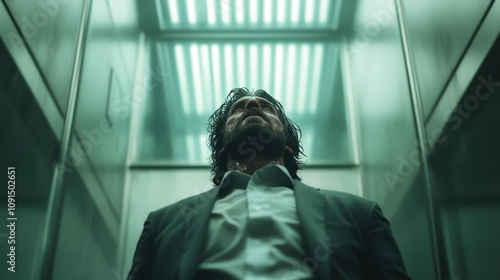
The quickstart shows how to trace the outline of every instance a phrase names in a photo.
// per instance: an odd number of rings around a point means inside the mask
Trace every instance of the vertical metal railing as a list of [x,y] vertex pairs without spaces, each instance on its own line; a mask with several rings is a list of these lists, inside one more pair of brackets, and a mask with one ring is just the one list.
[[[128,150],[125,174],[125,188],[124,188],[120,228],[116,263],[116,267],[126,271],[121,271],[122,275],[127,275],[128,271],[128,266],[126,256],[126,249],[128,238],[128,232],[131,197],[131,181],[130,166],[136,157],[137,139],[140,135],[139,130],[139,117],[141,106],[131,106],[131,114]],[[134,82],[134,89],[143,83],[145,75],[145,71],[148,66],[149,61],[148,56],[148,51],[149,45],[145,34],[141,32],[139,36],[138,44],[137,59]]]
[[401,37],[406,69],[410,88],[410,92],[414,117],[416,126],[417,144],[421,154],[422,160],[422,169],[426,187],[426,191],[428,202],[428,209],[430,224],[431,236],[436,274],[436,279],[447,279],[446,253],[441,231],[438,205],[435,197],[428,161],[426,157],[429,153],[427,144],[425,140],[426,136],[425,121],[422,107],[413,58],[409,44],[401,0],[395,0],[396,4],[396,9]]
[[53,271],[57,243],[61,220],[63,203],[64,203],[64,191],[63,184],[66,159],[70,143],[78,94],[83,58],[84,49],[88,23],[90,19],[90,13],[92,0],[84,0],[83,7],[73,68],[66,116],[61,139],[59,153],[59,160],[55,167],[52,181],[48,207],[40,254],[39,258],[40,272],[40,280],[51,280]]

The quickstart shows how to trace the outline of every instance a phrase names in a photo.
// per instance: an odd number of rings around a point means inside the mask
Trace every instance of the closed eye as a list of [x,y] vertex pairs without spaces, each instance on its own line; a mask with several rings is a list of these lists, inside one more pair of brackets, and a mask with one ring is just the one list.
[[244,111],[244,109],[240,108],[235,108],[232,112],[232,114],[239,113],[243,113]]

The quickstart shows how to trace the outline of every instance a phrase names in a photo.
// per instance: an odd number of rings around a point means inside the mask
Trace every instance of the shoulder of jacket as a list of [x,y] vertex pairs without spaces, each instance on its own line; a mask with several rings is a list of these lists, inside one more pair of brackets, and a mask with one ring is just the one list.
[[152,216],[161,216],[170,215],[174,213],[178,214],[177,213],[183,209],[191,207],[196,207],[202,202],[213,197],[214,194],[216,194],[214,188],[209,190],[202,193],[185,198],[171,204],[158,209],[152,212]]

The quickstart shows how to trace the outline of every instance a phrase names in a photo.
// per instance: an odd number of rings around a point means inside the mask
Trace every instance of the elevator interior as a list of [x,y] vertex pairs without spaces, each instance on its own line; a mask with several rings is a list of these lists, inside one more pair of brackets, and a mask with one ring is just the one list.
[[[1,168],[16,167],[16,274],[7,270],[9,232],[4,225],[0,231],[0,249],[4,266],[0,272],[0,279],[125,279],[146,213],[211,188],[205,125],[208,117],[218,106],[232,87],[263,88],[282,102],[288,115],[302,127],[306,166],[301,174],[305,182],[316,187],[345,191],[377,201],[388,218],[412,279],[496,279],[500,273],[500,223],[500,112],[500,2],[491,0],[466,1],[344,0],[291,1],[235,0],[169,0],[147,1],[121,0],[46,0],[38,2],[7,0],[0,1],[0,156]],[[0,193],[3,220],[7,222],[7,186]]]

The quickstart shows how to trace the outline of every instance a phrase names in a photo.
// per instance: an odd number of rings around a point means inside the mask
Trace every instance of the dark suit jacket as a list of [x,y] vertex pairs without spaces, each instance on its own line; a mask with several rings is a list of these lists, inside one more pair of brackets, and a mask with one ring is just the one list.
[[[379,206],[374,202],[346,193],[316,189],[295,180],[294,193],[307,256],[302,262],[312,268],[316,279],[327,279],[344,280],[367,279],[393,280],[411,279],[407,276],[399,250],[392,235],[389,223],[383,215]],[[204,249],[210,215],[220,188],[216,187],[210,191],[197,195],[150,213],[146,221],[136,249],[131,270],[128,279],[139,280],[194,279]]]

